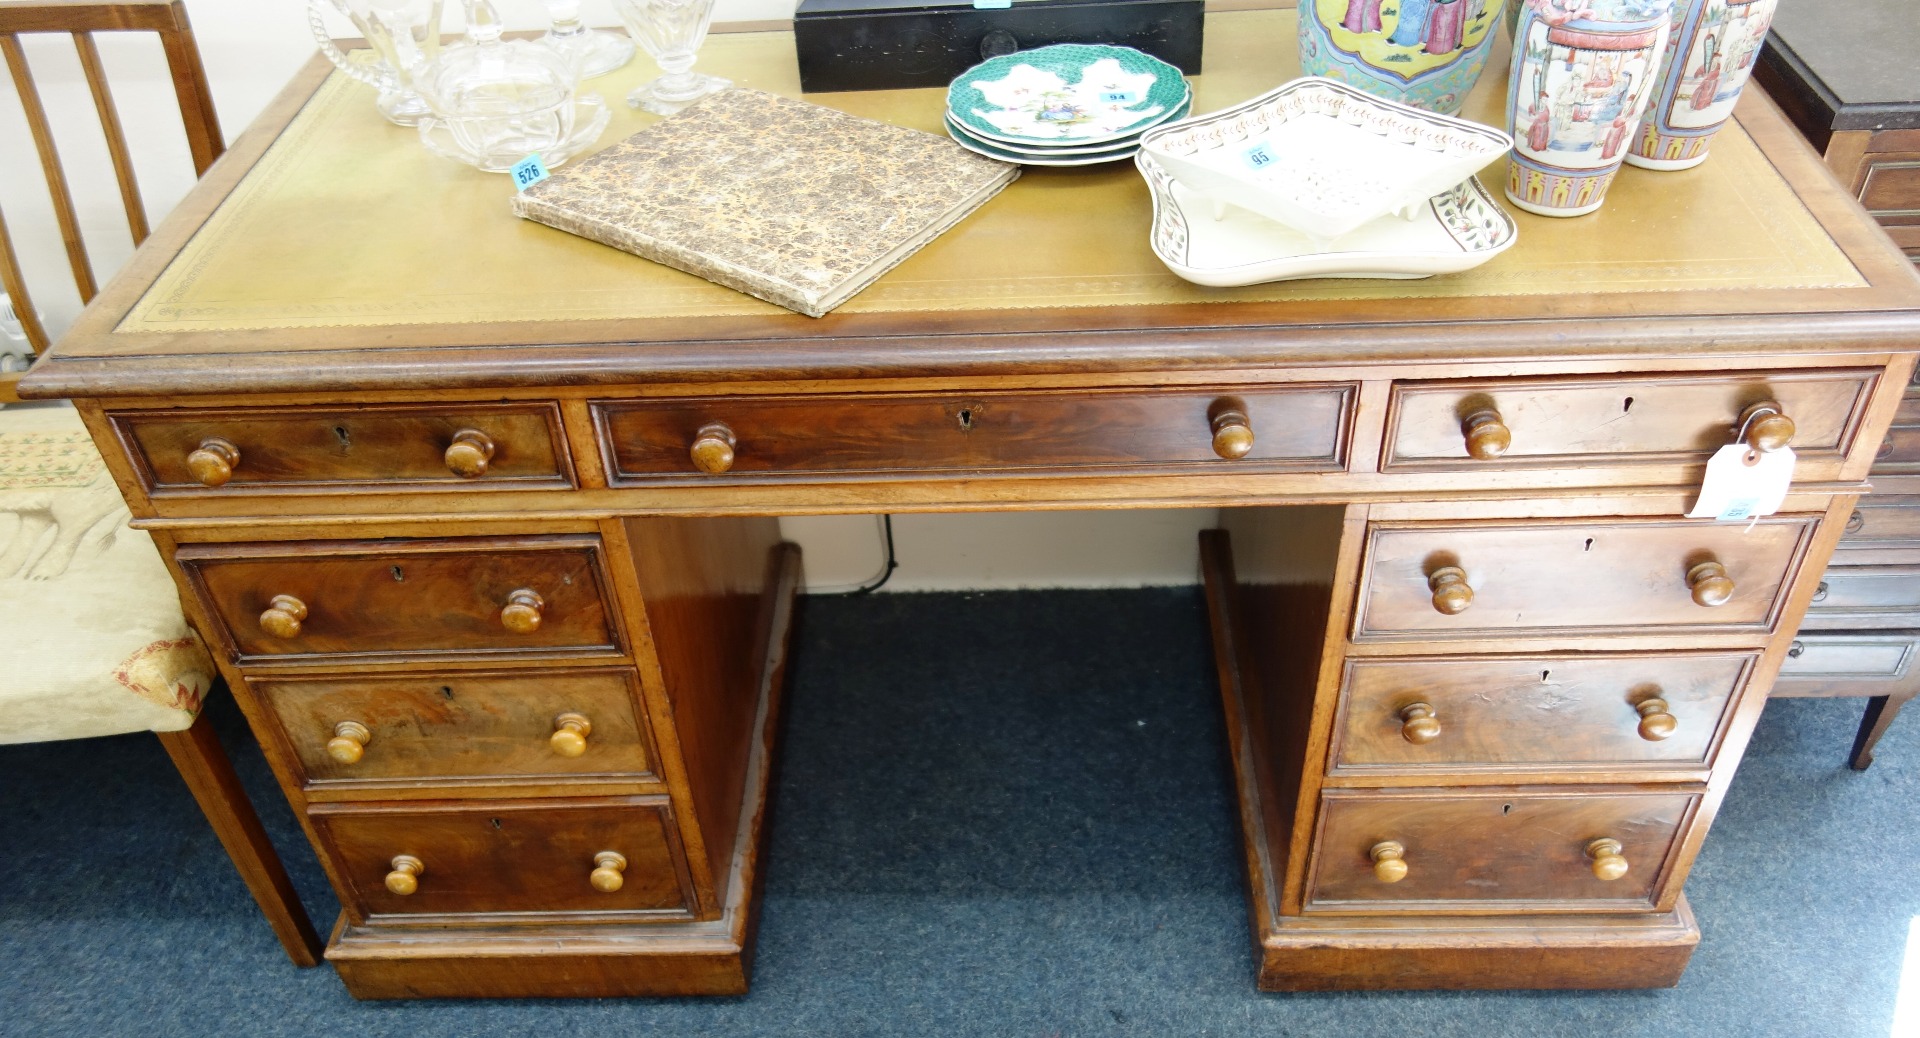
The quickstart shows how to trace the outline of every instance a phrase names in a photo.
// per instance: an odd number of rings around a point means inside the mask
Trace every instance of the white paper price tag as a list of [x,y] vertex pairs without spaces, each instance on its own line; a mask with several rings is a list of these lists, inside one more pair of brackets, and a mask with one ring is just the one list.
[[1789,447],[1769,452],[1757,452],[1740,443],[1721,447],[1709,462],[1699,498],[1687,515],[1691,518],[1710,518],[1722,521],[1743,521],[1775,513],[1780,507],[1790,487],[1796,456]]

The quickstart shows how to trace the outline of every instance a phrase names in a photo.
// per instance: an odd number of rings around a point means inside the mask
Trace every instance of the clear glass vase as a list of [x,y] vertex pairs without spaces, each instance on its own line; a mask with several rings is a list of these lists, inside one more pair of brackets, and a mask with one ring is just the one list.
[[657,62],[665,74],[632,90],[627,98],[629,105],[662,115],[672,115],[694,101],[730,86],[728,79],[692,72],[695,56],[706,36],[715,0],[614,0],[614,6],[636,42]]
[[634,55],[635,47],[633,39],[603,30],[588,28],[580,20],[580,0],[541,0],[550,18],[550,30],[538,40],[560,54],[577,72],[578,78],[585,79],[604,75],[626,65]]

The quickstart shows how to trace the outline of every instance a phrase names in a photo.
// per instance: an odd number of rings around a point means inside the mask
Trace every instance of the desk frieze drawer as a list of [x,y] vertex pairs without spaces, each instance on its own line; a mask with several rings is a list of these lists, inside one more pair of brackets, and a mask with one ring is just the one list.
[[1324,797],[1305,907],[1309,912],[1484,912],[1488,911],[1643,912],[1656,909],[1671,871],[1679,836],[1698,808],[1699,794],[1690,792],[1436,792],[1415,794],[1329,791]]
[[308,814],[347,889],[349,911],[365,923],[441,925],[497,925],[505,923],[683,921],[692,917],[693,900],[687,868],[666,796],[574,800],[475,801],[423,807],[383,805],[315,805]]
[[620,652],[621,648],[597,537],[565,536],[399,541],[185,545],[175,554],[191,585],[221,622],[222,647],[240,664],[363,658],[431,658]]
[[1815,591],[1803,625],[1803,629],[1900,628],[1920,626],[1920,565],[1833,565],[1827,569]]
[[341,492],[359,488],[373,491],[567,489],[576,484],[556,403],[496,404],[481,405],[367,406],[349,408],[243,409],[109,413],[109,419],[131,458],[143,486],[154,495],[264,492]]
[[310,796],[349,793],[416,798],[446,794],[459,785],[611,778],[658,784],[650,739],[634,708],[640,694],[630,668],[542,669],[535,671],[456,671],[424,676],[308,676],[247,679],[258,699],[268,706],[298,768],[297,779]]
[[1330,760],[1331,776],[1372,775],[1420,778],[1439,773],[1541,771],[1558,773],[1641,768],[1708,770],[1733,705],[1754,668],[1757,653],[1714,654],[1654,653],[1616,654],[1557,654],[1522,657],[1432,657],[1360,658],[1347,661]]
[[1385,470],[1457,470],[1702,461],[1731,440],[1748,409],[1771,401],[1791,424],[1747,422],[1749,435],[1771,444],[1780,436],[1797,451],[1800,479],[1833,478],[1852,445],[1880,371],[1856,370],[1553,379],[1523,378],[1396,383],[1388,415]]
[[1506,523],[1376,523],[1368,529],[1360,602],[1354,622],[1354,641],[1419,638],[1505,638],[1581,632],[1674,633],[1771,633],[1820,519],[1783,514],[1743,525],[1694,520],[1542,520]]
[[1339,471],[1346,467],[1355,385],[1335,385],[1206,389],[950,394],[833,395],[598,402],[593,407],[611,484],[626,485],[692,478],[758,481],[1057,472],[1202,471]]

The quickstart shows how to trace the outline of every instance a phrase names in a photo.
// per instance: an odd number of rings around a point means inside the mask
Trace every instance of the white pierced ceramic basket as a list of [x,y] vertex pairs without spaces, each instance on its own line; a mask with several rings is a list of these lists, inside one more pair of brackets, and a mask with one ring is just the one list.
[[1299,78],[1236,107],[1154,128],[1142,135],[1142,151],[1181,183],[1212,198],[1264,216],[1326,243],[1391,212],[1413,212],[1431,197],[1460,183],[1510,150],[1514,140],[1501,130],[1379,99],[1330,79]]

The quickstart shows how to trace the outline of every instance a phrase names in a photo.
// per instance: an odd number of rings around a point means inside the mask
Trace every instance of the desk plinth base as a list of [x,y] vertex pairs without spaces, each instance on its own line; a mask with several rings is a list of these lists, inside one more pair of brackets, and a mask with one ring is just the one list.
[[645,925],[595,925],[429,929],[392,926],[349,926],[343,913],[325,952],[351,995],[359,999],[609,997],[743,995],[748,989],[764,871],[760,864],[766,836],[774,744],[792,624],[793,606],[801,581],[800,555],[795,545],[775,547],[759,625],[764,637],[759,695],[740,823],[728,879],[725,912],[715,920]]
[[1201,536],[1202,567],[1240,811],[1252,926],[1259,957],[1258,987],[1266,991],[1441,989],[1620,989],[1676,986],[1701,935],[1683,895],[1672,912],[1639,915],[1375,916],[1283,915],[1278,911],[1294,797],[1276,788],[1290,770],[1303,767],[1303,733],[1292,733],[1297,742],[1272,734],[1280,704],[1260,698],[1272,690],[1249,682],[1262,658],[1275,673],[1266,676],[1298,685],[1287,692],[1302,715],[1311,708],[1313,667],[1298,662],[1318,653],[1331,587],[1316,582],[1258,589],[1243,600],[1226,531],[1205,531]]

